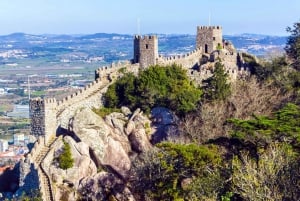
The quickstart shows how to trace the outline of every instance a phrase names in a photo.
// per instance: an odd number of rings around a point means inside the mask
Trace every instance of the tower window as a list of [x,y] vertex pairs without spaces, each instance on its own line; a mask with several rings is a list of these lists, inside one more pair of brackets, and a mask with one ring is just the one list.
[[147,43],[146,45],[146,49],[148,49],[149,48]]
[[208,53],[208,46],[209,45],[205,44],[205,53]]
[[216,39],[216,37],[213,37],[213,41],[217,40]]

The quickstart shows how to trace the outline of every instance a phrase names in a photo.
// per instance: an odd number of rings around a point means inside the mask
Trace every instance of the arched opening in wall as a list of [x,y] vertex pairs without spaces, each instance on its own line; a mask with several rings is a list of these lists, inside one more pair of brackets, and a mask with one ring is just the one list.
[[205,44],[205,53],[208,53],[208,46],[209,45]]

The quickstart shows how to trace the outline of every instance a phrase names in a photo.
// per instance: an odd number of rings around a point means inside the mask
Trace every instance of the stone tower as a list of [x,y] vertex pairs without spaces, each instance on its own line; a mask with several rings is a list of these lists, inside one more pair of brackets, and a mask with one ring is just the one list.
[[136,35],[134,39],[134,57],[133,59],[134,63],[139,63],[141,68],[146,68],[151,65],[156,65],[156,62],[158,58],[158,41],[157,36],[151,35],[153,36],[146,36],[142,37],[138,35]]
[[198,26],[197,29],[196,48],[201,48],[202,46],[202,52],[205,53],[209,54],[218,48],[218,46],[220,47],[224,46],[222,44],[222,27],[220,26]]

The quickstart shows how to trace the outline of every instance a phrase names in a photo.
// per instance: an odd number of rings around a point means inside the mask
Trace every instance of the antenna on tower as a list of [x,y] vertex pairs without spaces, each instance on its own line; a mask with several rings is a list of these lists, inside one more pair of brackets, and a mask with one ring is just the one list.
[[30,75],[28,75],[27,88],[28,86],[28,104],[29,108],[28,106],[29,110],[29,119],[30,117],[30,101],[31,97],[30,84]]
[[31,95],[30,92],[31,94],[30,87],[30,77],[28,74],[28,85],[27,83],[28,89],[28,98],[30,102]]
[[137,34],[140,35],[140,18],[137,18]]

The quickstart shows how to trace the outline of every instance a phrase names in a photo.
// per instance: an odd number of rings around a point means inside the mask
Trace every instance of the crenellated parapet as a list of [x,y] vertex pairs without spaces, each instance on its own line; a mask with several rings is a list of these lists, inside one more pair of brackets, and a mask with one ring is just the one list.
[[134,38],[134,52],[133,63],[138,63],[141,69],[147,68],[148,66],[152,65],[156,65],[157,60],[158,56],[158,39],[156,35],[147,36],[141,37],[143,36],[136,35]]
[[104,79],[108,78],[112,75],[110,74],[115,74],[122,70],[122,69],[126,69],[125,68],[130,71],[130,69],[135,68],[132,66],[137,66],[128,61],[120,61],[116,63],[114,61],[110,66],[106,66],[100,67],[95,71],[95,79],[99,79],[97,78]]
[[196,43],[196,47],[198,48],[202,47],[202,52],[205,54],[209,54],[213,52],[215,50],[222,48],[223,43],[222,28],[221,26],[198,26],[197,29]]
[[[30,175],[26,172],[35,172],[39,185],[44,200],[55,200],[53,191],[51,178],[48,176],[47,172],[52,161],[48,161],[47,153],[51,153],[50,146],[51,142],[56,139],[57,134],[62,130],[73,131],[72,124],[74,115],[79,112],[85,107],[92,108],[99,108],[103,106],[103,95],[106,91],[109,85],[119,78],[126,72],[130,72],[137,75],[140,70],[143,70],[151,65],[170,65],[175,64],[180,65],[185,68],[190,78],[200,85],[204,79],[211,77],[214,72],[214,64],[220,59],[232,81],[233,80],[251,75],[246,65],[242,54],[236,52],[235,48],[231,43],[222,40],[222,26],[197,26],[197,34],[196,49],[188,53],[180,55],[165,57],[158,55],[158,40],[157,36],[153,35],[143,37],[138,35],[134,36],[134,53],[133,60],[113,63],[109,66],[100,67],[95,72],[95,80],[81,89],[59,100],[55,98],[40,98],[30,99],[31,134],[38,138],[31,151],[26,158],[27,163],[23,163],[24,171],[24,175]],[[20,179],[20,184],[24,184],[25,178]]]
[[214,29],[220,30],[223,28],[220,26],[197,26],[197,30],[205,30],[209,29],[213,30]]
[[[111,81],[107,79],[101,79],[99,78],[85,86],[84,88],[79,90],[72,94],[67,96],[58,102],[57,105],[56,114],[57,118],[62,118],[60,117],[62,113],[62,112],[68,109],[68,107],[70,107],[79,103],[84,103],[86,99],[88,99],[94,95],[98,92],[103,88],[104,88],[111,83]],[[98,104],[102,101],[99,97],[99,99],[97,104]],[[84,105],[83,105],[80,107],[84,107]],[[94,106],[90,106],[92,108]],[[89,105],[87,105],[85,106],[89,106]]]
[[164,57],[161,55],[159,55],[159,57],[157,61],[158,64],[163,65],[170,65],[176,63],[174,64],[180,65],[184,68],[190,68],[196,65],[198,65],[200,59],[202,55],[202,50],[201,48],[197,48],[197,49],[185,54],[173,56],[168,57]]

